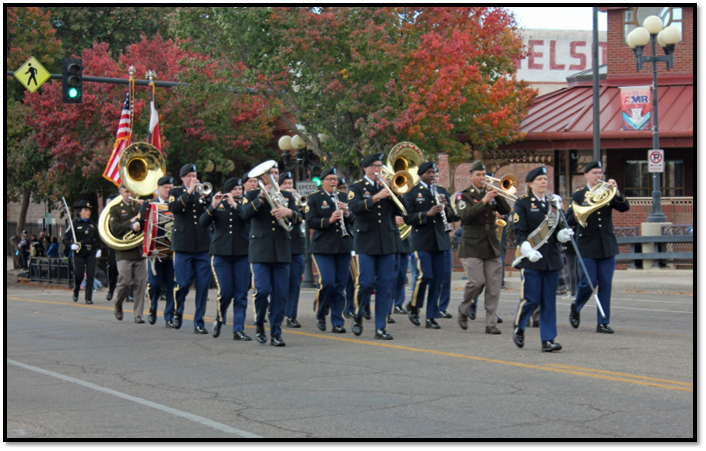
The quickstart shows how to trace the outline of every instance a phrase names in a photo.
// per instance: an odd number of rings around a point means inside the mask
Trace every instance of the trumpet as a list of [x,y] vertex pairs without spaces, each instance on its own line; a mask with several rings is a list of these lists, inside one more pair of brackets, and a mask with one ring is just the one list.
[[212,184],[208,182],[203,182],[205,183],[198,183],[194,191],[199,195],[202,196],[208,196],[213,190]]
[[[514,193],[515,193],[519,184],[518,180],[515,176],[510,174],[505,176],[501,179],[489,176],[486,175],[485,185],[488,187],[497,191],[499,195],[511,201],[515,202],[517,198]],[[494,182],[499,185],[495,187]]]
[[301,207],[302,208],[306,206],[308,200],[308,196],[298,194],[298,192],[292,190],[291,193],[295,199],[297,206]]

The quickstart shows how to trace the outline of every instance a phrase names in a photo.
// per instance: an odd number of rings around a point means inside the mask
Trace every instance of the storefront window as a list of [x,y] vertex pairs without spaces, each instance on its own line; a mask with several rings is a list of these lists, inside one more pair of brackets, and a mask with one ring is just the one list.
[[[625,195],[629,197],[651,197],[652,193],[652,175],[648,170],[648,161],[628,160],[625,167]],[[666,161],[665,171],[662,175],[661,179],[663,196],[668,197],[678,197],[684,195],[684,167],[683,160]]]

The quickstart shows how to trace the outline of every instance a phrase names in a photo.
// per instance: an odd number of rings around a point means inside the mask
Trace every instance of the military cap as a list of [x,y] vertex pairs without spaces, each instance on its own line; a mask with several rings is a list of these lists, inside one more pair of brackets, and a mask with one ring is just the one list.
[[526,177],[525,182],[528,183],[532,182],[535,178],[541,175],[547,175],[547,172],[546,167],[542,166],[534,169],[529,172]]
[[86,200],[80,200],[76,208],[77,208],[80,210],[81,208],[85,208],[92,209],[93,207],[93,206],[90,201]]
[[437,168],[435,162],[424,162],[419,165],[418,174],[421,175],[428,171],[430,169],[434,169],[436,173]]
[[321,172],[320,177],[321,180],[325,179],[328,176],[332,174],[335,175],[337,175],[337,169],[335,168],[329,168]]
[[228,193],[232,190],[237,186],[242,186],[242,182],[240,178],[234,177],[235,178],[230,178],[224,183],[223,190],[224,193]]
[[279,175],[278,183],[281,185],[284,181],[288,179],[292,179],[292,175],[291,172],[284,172]]
[[172,176],[162,176],[158,181],[158,186],[161,186],[174,183],[174,180]]
[[381,160],[385,157],[383,153],[377,153],[366,156],[363,160],[362,163],[363,168],[365,168],[371,166],[374,162],[379,161],[383,161]]
[[470,170],[469,172],[473,173],[475,171],[484,171],[486,170],[485,166],[481,160],[477,160],[471,165]]
[[338,181],[338,185],[336,186],[345,185],[347,184],[346,179],[343,177],[339,177]]
[[602,165],[601,161],[592,161],[585,166],[584,170],[584,174],[595,168],[601,168],[602,170]]
[[179,173],[180,177],[185,177],[188,173],[193,172],[197,172],[196,166],[193,164],[189,164],[185,165],[181,168]]

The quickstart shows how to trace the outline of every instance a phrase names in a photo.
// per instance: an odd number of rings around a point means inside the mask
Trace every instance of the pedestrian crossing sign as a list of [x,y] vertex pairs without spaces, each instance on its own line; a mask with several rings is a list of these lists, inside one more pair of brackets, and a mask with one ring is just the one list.
[[31,94],[38,90],[41,85],[51,78],[51,73],[47,70],[32,56],[14,73],[15,76]]

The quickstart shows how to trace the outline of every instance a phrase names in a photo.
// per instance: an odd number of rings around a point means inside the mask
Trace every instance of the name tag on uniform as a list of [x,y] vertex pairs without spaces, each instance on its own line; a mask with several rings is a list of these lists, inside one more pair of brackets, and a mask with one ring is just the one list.
[[367,198],[371,197],[371,194],[366,190],[363,195],[363,196]]
[[323,201],[321,208],[323,209],[324,208],[330,208],[330,207],[326,201]]
[[531,206],[531,211],[534,212],[540,212],[540,211],[537,205],[533,204]]

